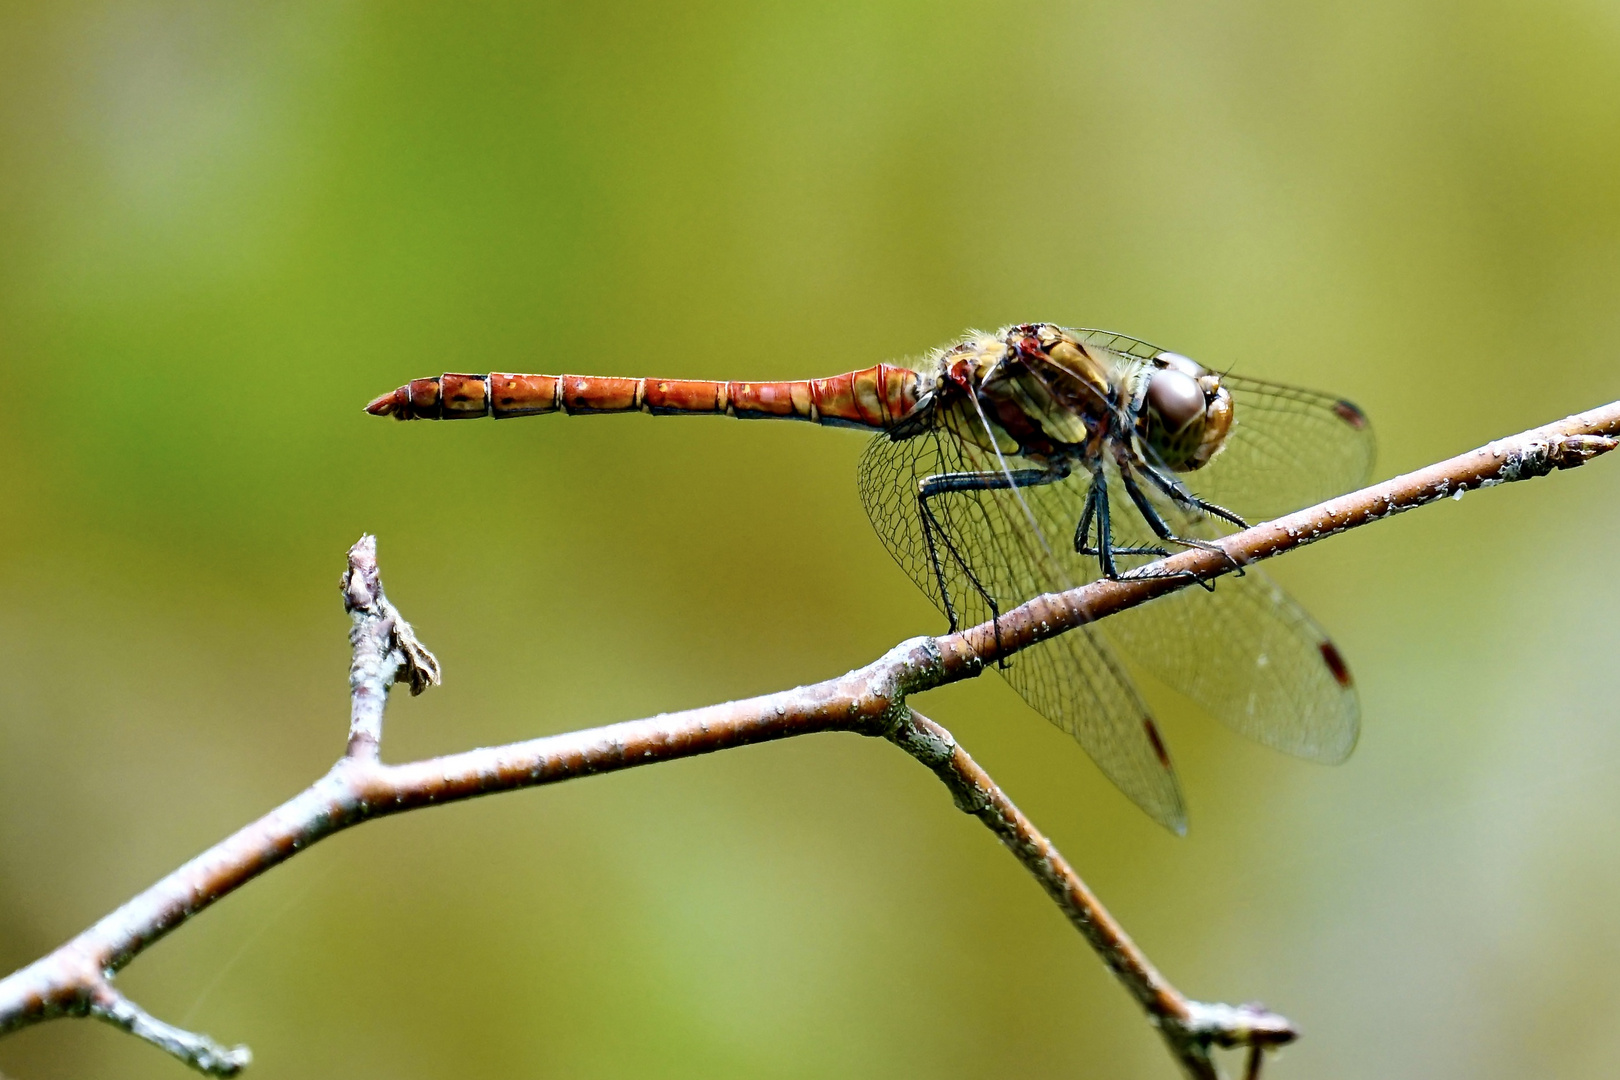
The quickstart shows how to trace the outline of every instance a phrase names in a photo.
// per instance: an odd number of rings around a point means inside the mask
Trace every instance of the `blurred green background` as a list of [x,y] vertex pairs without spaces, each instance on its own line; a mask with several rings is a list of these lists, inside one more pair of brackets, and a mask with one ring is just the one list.
[[[365,418],[360,405],[414,375],[495,369],[738,378],[815,376],[917,354],[968,327],[1040,319],[1132,332],[1223,367],[1342,392],[1374,417],[1383,477],[1620,395],[1620,9],[1609,3],[605,3],[583,5],[8,3],[0,12],[0,485],[0,970],[28,961],[319,774],[344,744],[346,628],[335,587],[347,544],[376,530],[389,591],[446,665],[444,688],[391,710],[386,755],[394,760],[609,722],[827,678],[942,622],[869,533],[853,487],[860,435],[805,426],[625,417],[407,426]],[[326,842],[221,904],[135,962],[120,983],[157,1015],[255,1048],[254,1078],[1174,1076],[1136,1009],[1021,869],[915,765],[883,743],[827,735],[384,820]],[[1274,570],[1336,635],[1362,686],[1365,734],[1349,764],[1328,770],[1259,749],[1155,689],[1191,804],[1192,834],[1174,840],[1118,796],[1077,749],[993,676],[922,699],[1055,839],[1174,982],[1202,999],[1266,1000],[1304,1029],[1276,1077],[1607,1076],[1620,1049],[1620,784],[1615,559],[1620,463],[1609,462],[1403,516],[1283,559]],[[0,1041],[0,1071],[19,1080],[182,1077],[183,1066],[102,1024],[53,1023]]]

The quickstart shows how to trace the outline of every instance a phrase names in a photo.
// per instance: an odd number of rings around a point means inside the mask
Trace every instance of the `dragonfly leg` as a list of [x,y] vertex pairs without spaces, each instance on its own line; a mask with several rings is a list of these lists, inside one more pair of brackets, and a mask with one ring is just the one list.
[[1097,532],[1097,554],[1101,571],[1108,579],[1116,579],[1118,575],[1114,559],[1114,549],[1111,525],[1111,513],[1104,471],[1099,467],[1094,473],[1090,493],[1096,504]]
[[997,640],[997,652],[1000,653],[999,621],[999,604],[982,583],[952,537],[949,529],[943,527],[930,504],[930,500],[952,493],[1007,490],[1056,482],[1067,476],[1067,470],[1015,469],[1006,471],[945,473],[926,476],[918,482],[918,503],[925,544],[952,634],[959,629],[957,613],[950,594],[939,551],[942,545],[951,560],[990,609]]
[[1149,463],[1140,462],[1136,465],[1150,481],[1176,503],[1186,509],[1201,511],[1226,521],[1240,528],[1249,528],[1249,523],[1236,514],[1220,506],[1197,497],[1176,477]]
[[[1101,571],[1104,577],[1117,580],[1119,576],[1114,560],[1116,556],[1144,555],[1162,557],[1171,553],[1167,549],[1155,546],[1116,546],[1112,541],[1110,505],[1107,493],[1106,475],[1099,469],[1094,472],[1084,511],[1075,533],[1074,547],[1078,554],[1098,557]],[[1088,534],[1095,520],[1097,542],[1094,547],[1088,543]]]
[[1073,547],[1076,552],[1083,555],[1093,555],[1097,553],[1096,549],[1087,546],[1088,535],[1095,515],[1095,480],[1088,491],[1083,513],[1075,530]]
[[939,587],[942,604],[947,614],[950,634],[960,630],[959,622],[940,560],[938,548],[942,544],[955,564],[963,573],[972,587],[984,600],[990,609],[998,657],[998,666],[1005,666],[999,655],[1002,651],[999,630],[999,604],[979,580],[968,561],[958,549],[948,530],[941,526],[928,502],[929,491],[924,490],[926,480],[920,485],[919,506],[925,542],[936,581]]
[[[1121,479],[1127,493],[1145,521],[1159,538],[1180,546],[1213,551],[1222,554],[1241,576],[1245,569],[1222,546],[1202,539],[1178,536],[1143,491],[1128,467],[1121,467]],[[1228,511],[1198,499],[1172,477],[1168,477],[1150,466],[1144,466],[1143,471],[1156,485],[1179,504],[1218,515],[1245,528],[1247,524]],[[1200,580],[1197,584],[1213,592],[1213,583]]]
[[960,628],[956,612],[947,587],[938,549],[942,543],[977,591],[988,598],[988,594],[978,582],[971,569],[951,541],[947,530],[943,529],[935,517],[924,494],[919,492],[919,508],[924,540],[935,579],[939,586],[942,604],[947,615],[950,633],[956,633]]

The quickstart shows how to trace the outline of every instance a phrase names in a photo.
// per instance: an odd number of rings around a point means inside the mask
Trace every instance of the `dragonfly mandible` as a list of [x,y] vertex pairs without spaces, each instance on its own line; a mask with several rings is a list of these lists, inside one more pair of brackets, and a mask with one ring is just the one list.
[[[1149,563],[1183,547],[1207,547],[1224,533],[1363,485],[1371,472],[1375,441],[1363,412],[1341,398],[1212,370],[1184,356],[1115,333],[1038,323],[967,335],[910,368],[888,363],[823,379],[753,382],[525,374],[450,374],[415,380],[369,403],[367,412],[404,419],[500,418],[552,413],[720,414],[877,430],[858,466],[861,501],[883,544],[956,629],[993,619],[1030,598],[1095,580],[1153,571]],[[1346,759],[1357,741],[1360,710],[1347,664],[1322,629],[1263,572],[1248,567],[1207,593],[1186,589],[1029,647],[1000,669],[1029,705],[1075,738],[1112,782],[1156,820],[1178,833],[1186,830],[1184,801],[1164,739],[1119,657],[1120,652],[1245,736],[1299,757],[1332,763]]]

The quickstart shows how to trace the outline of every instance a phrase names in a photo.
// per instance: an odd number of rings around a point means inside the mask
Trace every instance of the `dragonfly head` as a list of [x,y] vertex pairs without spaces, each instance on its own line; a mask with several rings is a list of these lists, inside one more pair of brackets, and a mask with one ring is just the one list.
[[1163,351],[1153,358],[1145,379],[1137,421],[1139,434],[1155,461],[1179,473],[1203,468],[1223,447],[1233,424],[1233,405],[1230,393],[1221,383],[1220,376],[1187,357]]

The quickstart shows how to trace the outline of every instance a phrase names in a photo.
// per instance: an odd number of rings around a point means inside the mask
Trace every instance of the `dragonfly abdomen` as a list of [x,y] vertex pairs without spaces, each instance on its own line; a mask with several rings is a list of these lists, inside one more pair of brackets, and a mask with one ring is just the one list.
[[884,429],[893,426],[912,411],[918,400],[918,373],[899,366],[884,364],[823,379],[757,382],[743,382],[496,373],[473,375],[452,373],[415,380],[369,403],[367,412],[404,419],[452,419],[491,416],[502,418],[558,412],[582,414],[641,411],[657,415],[690,414],[723,414],[746,419],[796,419],[828,425]]

